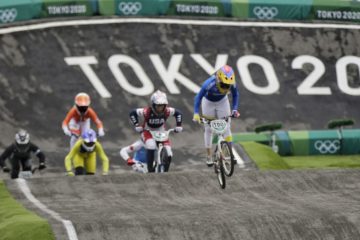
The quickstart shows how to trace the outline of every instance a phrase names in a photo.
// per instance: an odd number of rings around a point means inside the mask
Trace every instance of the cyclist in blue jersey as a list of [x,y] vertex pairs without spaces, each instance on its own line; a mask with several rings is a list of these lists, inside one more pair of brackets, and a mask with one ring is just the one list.
[[[230,66],[226,65],[218,70],[205,81],[197,95],[195,96],[193,121],[200,123],[200,117],[199,112],[201,104],[201,111],[203,116],[209,118],[223,118],[231,115],[233,117],[237,118],[241,115],[238,110],[239,94],[238,90],[236,86],[234,70]],[[212,139],[211,130],[209,126],[205,124],[205,131],[204,136],[207,158],[206,162],[209,167],[213,166],[213,160],[211,156],[211,145]],[[231,123],[231,119],[229,119],[227,129],[224,135],[226,141],[232,144]],[[230,107],[228,95],[231,91],[232,98],[232,106]]]

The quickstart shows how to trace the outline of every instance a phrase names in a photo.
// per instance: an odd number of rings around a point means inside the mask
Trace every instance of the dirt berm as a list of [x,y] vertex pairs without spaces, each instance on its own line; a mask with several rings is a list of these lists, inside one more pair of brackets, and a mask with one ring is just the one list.
[[[214,174],[211,169],[173,172],[166,174],[144,174],[125,173],[108,176],[89,176],[70,178],[34,178],[27,182],[34,196],[52,210],[60,214],[62,218],[72,221],[80,239],[177,239],[285,239],[360,239],[360,175],[358,170],[287,171],[241,171],[237,168],[237,172],[228,181],[228,187],[224,190],[220,189]],[[8,180],[6,183],[16,197],[27,206],[45,217],[49,217],[31,204],[18,192],[16,182]],[[65,231],[60,223],[49,218],[59,239],[66,239]]]

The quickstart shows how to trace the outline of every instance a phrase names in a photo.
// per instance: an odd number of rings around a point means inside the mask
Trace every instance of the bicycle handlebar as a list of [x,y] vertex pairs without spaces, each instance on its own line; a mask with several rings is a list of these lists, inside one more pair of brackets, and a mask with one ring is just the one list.
[[229,118],[235,118],[231,115],[228,116],[227,116],[220,118],[209,118],[202,116],[200,118],[201,122],[199,123],[206,124],[204,123],[210,124],[211,121],[218,120],[223,120],[228,121]]

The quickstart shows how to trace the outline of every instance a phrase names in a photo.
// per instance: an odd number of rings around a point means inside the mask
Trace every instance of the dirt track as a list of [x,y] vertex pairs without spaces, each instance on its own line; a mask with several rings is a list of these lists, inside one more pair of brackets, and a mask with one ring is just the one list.
[[[238,169],[236,173],[229,181],[226,190],[221,190],[211,169],[204,170],[182,171],[159,175],[124,173],[104,177],[96,176],[31,179],[28,183],[33,194],[43,203],[66,219],[72,221],[76,229],[79,239],[248,239],[360,239],[360,175],[358,170],[294,171],[277,171],[261,172],[254,170],[246,171]],[[27,207],[34,208],[18,191],[14,181],[7,181],[8,186],[18,199],[26,203]],[[51,220],[59,239],[66,239],[62,225]],[[49,216],[40,212],[41,216]]]

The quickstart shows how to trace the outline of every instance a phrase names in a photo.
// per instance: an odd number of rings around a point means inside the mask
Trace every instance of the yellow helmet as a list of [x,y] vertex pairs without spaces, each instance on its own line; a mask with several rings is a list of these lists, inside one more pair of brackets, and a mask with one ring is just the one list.
[[235,84],[235,75],[233,70],[230,66],[226,65],[225,65],[219,69],[216,73],[217,85],[218,88],[221,93],[226,93],[230,90],[231,86]]

